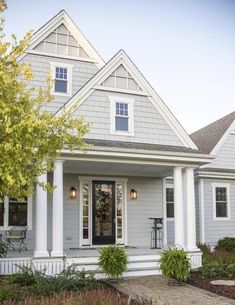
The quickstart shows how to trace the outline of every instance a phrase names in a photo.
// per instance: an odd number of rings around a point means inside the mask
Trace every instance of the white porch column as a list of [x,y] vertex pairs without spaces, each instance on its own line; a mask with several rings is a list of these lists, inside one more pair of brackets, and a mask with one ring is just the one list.
[[194,169],[192,168],[186,168],[185,172],[186,176],[186,207],[187,213],[186,211],[187,218],[186,216],[187,224],[187,229],[186,248],[189,250],[193,250],[197,249],[196,244],[196,233],[195,204],[195,197],[194,176]]
[[182,168],[180,167],[175,167],[174,170],[174,215],[175,221],[174,219],[175,228],[174,226],[175,232],[175,244],[184,248],[185,247],[184,238],[184,204],[183,187]]
[[56,160],[54,161],[54,165],[53,186],[55,187],[53,191],[53,196],[52,219],[52,249],[51,256],[54,257],[59,257],[64,256],[63,245],[63,164],[64,160]]
[[[37,186],[36,189],[36,227],[35,229],[36,233],[35,240],[36,244],[35,246],[34,257],[48,257],[49,255],[48,251],[47,250],[47,191],[42,188],[43,187]],[[39,182],[47,183],[47,173],[41,175],[38,179]]]

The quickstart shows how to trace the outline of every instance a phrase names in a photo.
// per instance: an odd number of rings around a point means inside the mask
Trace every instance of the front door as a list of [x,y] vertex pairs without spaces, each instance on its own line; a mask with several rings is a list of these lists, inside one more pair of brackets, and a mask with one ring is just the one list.
[[93,244],[115,244],[115,182],[103,181],[93,181],[93,194],[92,203],[93,209],[92,207],[93,229]]

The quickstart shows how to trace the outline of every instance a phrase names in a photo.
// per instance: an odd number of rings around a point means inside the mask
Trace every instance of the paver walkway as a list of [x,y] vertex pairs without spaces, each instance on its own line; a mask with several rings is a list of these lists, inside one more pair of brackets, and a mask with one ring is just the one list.
[[235,304],[235,300],[216,295],[216,294],[200,289],[190,285],[180,286],[170,286],[167,284],[167,280],[160,276],[149,276],[147,277],[129,278],[121,280],[113,284],[115,288],[124,293],[133,296],[139,296],[154,300],[157,305],[191,305],[189,304],[198,305],[222,305]]

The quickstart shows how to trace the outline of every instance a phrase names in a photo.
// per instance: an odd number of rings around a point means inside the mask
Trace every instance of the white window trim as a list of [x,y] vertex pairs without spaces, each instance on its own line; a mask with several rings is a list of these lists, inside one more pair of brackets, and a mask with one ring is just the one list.
[[[110,133],[116,135],[130,136],[134,136],[134,113],[133,109],[134,103],[135,100],[131,98],[125,98],[118,96],[109,96],[110,104]],[[129,115],[128,126],[129,130],[127,131],[116,131],[115,126],[116,107],[116,103],[120,102],[118,103],[124,103],[128,104],[128,117]]]
[[67,70],[67,78],[68,76],[67,83],[67,93],[57,92],[55,92],[54,87],[55,87],[53,83],[51,95],[62,96],[72,96],[72,70],[74,65],[61,62],[50,62],[50,68],[53,81],[55,79],[55,75],[56,67],[62,68],[66,68]]
[[[4,225],[2,226],[0,226],[0,230],[2,231],[6,231],[11,229],[12,228],[16,226],[9,226],[9,198],[6,196],[4,196]],[[28,203],[27,210],[27,230],[30,231],[32,230],[32,195],[30,195],[29,197],[28,195],[27,205]]]
[[[230,184],[226,183],[221,183],[217,182],[219,183],[212,183],[212,189],[213,207],[213,220],[217,221],[230,220],[231,220],[230,202]],[[217,187],[221,187],[226,188],[227,196],[227,217],[216,217],[216,189]]]

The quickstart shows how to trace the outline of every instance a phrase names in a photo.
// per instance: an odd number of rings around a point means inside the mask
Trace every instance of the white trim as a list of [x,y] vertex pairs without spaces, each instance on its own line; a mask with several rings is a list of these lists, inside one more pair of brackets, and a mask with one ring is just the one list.
[[163,178],[163,189],[162,187],[163,191],[163,245],[166,246],[167,246],[168,242],[167,235],[167,219],[166,215],[167,217],[166,201],[166,178]]
[[138,91],[127,89],[123,89],[111,87],[107,87],[102,85],[103,86],[99,85],[97,85],[93,87],[94,89],[102,91],[115,92],[128,94],[135,95],[144,96],[148,96],[148,93],[143,91]]
[[199,183],[199,220],[200,238],[200,243],[204,244],[205,242],[205,215],[204,206],[204,183],[203,179],[200,179],[198,183]]
[[[211,183],[212,187],[212,191],[213,205],[213,220],[217,221],[230,220],[231,220],[230,202],[230,184],[226,183],[220,183],[218,182],[214,183],[215,182]],[[226,188],[227,200],[227,217],[216,217],[216,193],[215,191],[217,187],[221,187]]]
[[32,204],[33,198],[32,200],[33,196],[31,195],[29,195],[28,198],[27,214],[27,230],[31,230],[30,231],[32,230],[32,208],[33,210]]
[[[133,152],[133,149],[131,150],[132,152],[125,152],[123,148],[118,151],[114,151],[88,150],[86,152],[86,156],[89,156],[89,160],[92,160],[91,156],[102,157],[111,157],[113,158],[118,156],[119,160],[113,162],[118,162],[122,163],[123,162],[119,157],[131,158],[143,160],[141,162],[148,164],[153,161],[161,161],[161,164],[172,165],[176,165],[178,161],[187,162],[181,165],[185,166],[189,165],[197,168],[201,164],[211,162],[211,157],[208,155],[201,155],[188,153],[173,152],[169,152],[155,151],[154,154],[150,154],[148,151],[144,150],[140,153]],[[74,150],[70,159],[73,158],[78,159],[74,157],[79,155],[79,160],[87,159],[81,151]],[[72,154],[67,150],[62,148],[61,153],[66,154]],[[162,163],[162,161],[167,161],[167,163]],[[131,159],[127,161],[131,163]],[[138,162],[136,159],[134,162]],[[101,148],[104,149],[104,147]],[[99,159],[94,159],[97,160]]]
[[[120,50],[91,80],[69,100],[64,106],[64,107],[57,112],[56,115],[60,115],[63,109],[67,110],[71,108],[77,100],[78,97],[80,97],[79,107],[89,95],[93,93],[94,89],[94,86],[99,85],[121,64],[123,65],[126,70],[130,73],[133,78],[141,88],[143,91],[147,92],[150,97],[149,98],[153,105],[172,129],[181,141],[184,146],[194,149],[198,149],[197,147],[186,132],[173,115],[161,99],[149,84],[137,68],[132,62],[123,50]],[[86,95],[85,99],[83,97]]]
[[[92,181],[115,181],[115,187],[117,182],[123,185],[123,215],[122,219],[123,223],[122,229],[123,229],[122,233],[123,237],[122,236],[121,244],[127,245],[127,186],[128,178],[113,177],[89,176],[84,176],[80,175],[82,176],[78,176],[80,191],[80,201],[79,212],[80,216],[79,218],[80,222],[79,227],[79,247],[85,248],[89,248],[93,246],[92,239],[93,241],[92,216]],[[88,184],[89,209],[88,214],[89,212],[89,223],[88,230],[89,237],[87,240],[83,240],[83,196],[82,185],[86,183]],[[115,243],[120,244],[117,238],[117,227],[115,223],[115,239],[116,237]],[[115,219],[117,222],[116,213],[116,197],[115,200]],[[103,247],[100,244],[99,247]]]
[[55,53],[45,52],[34,50],[26,50],[25,53],[30,54],[42,56],[53,57],[57,58],[68,59],[78,61],[83,61],[93,63],[97,62],[94,59],[81,57],[79,56],[74,56],[58,54]]
[[56,68],[66,68],[67,70],[67,93],[57,92],[55,92],[54,85],[55,87],[55,82],[53,85],[51,94],[53,95],[60,96],[72,96],[72,70],[74,65],[60,62],[51,62],[53,61],[49,62],[50,66],[51,73],[53,81],[55,78],[55,74]]
[[[126,98],[119,96],[109,96],[110,106],[110,133],[115,135],[134,136],[134,113],[133,108],[134,102],[135,100],[130,98]],[[115,128],[116,107],[116,103],[118,103],[118,102],[128,104],[128,131],[117,131]]]
[[[79,44],[84,50],[88,55],[90,57],[95,60],[96,65],[100,68],[105,64],[105,63],[101,57],[94,48],[85,37],[82,33],[77,27],[73,21],[69,16],[64,10],[62,10],[44,25],[37,31],[36,31],[31,40],[30,45],[27,51],[31,51],[37,45],[46,38],[49,34],[63,23],[67,29],[68,29],[72,36],[76,39]],[[26,51],[24,54],[18,57],[18,61],[22,60],[26,55]]]
[[[212,172],[205,171],[201,171],[201,169],[198,173],[198,177],[208,178],[223,179],[230,179],[234,180],[235,178],[235,173],[228,173],[218,172],[210,171]],[[224,169],[225,171],[227,170],[225,169]]]
[[235,131],[235,119],[232,123],[221,138],[220,139],[218,143],[217,143],[213,149],[210,154],[213,155],[217,155],[217,154],[222,146],[223,146],[225,142],[226,142],[230,135],[234,135]]

